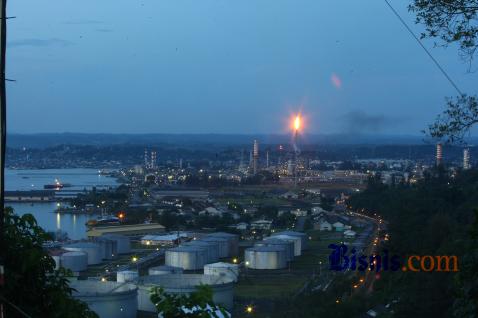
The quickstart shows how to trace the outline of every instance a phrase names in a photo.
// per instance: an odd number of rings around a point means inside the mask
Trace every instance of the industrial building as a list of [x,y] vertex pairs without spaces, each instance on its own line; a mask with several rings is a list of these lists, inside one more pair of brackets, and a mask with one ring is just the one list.
[[118,234],[131,236],[134,235],[140,235],[155,234],[164,233],[165,227],[162,225],[154,223],[147,224],[122,225],[112,226],[108,226],[94,227],[90,229],[86,232],[86,235],[91,238],[100,236],[108,234]]
[[141,238],[141,244],[144,245],[149,245],[168,246],[168,247],[176,245],[180,243],[180,242],[188,237],[186,233],[173,233],[175,234],[161,235],[146,235]]

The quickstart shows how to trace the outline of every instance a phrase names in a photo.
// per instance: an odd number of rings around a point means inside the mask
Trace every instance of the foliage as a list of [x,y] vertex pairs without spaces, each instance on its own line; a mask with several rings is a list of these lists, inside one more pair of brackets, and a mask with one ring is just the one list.
[[163,288],[157,287],[152,289],[150,299],[155,305],[160,317],[166,318],[185,317],[207,318],[212,317],[216,318],[223,317],[230,317],[230,314],[221,306],[214,304],[213,299],[213,293],[211,288],[206,285],[199,285],[196,291],[188,295],[186,294],[170,294],[165,292]]
[[463,258],[462,267],[457,279],[457,285],[460,287],[457,293],[455,302],[454,303],[454,315],[457,317],[478,317],[478,210],[475,209],[474,213],[475,215],[475,219],[470,232],[471,239],[468,244],[465,254]]
[[421,23],[425,26],[426,32],[422,34],[422,38],[434,38],[440,40],[440,44],[446,46],[452,43],[456,43],[459,45],[462,57],[471,62],[477,50],[478,44],[476,40],[478,33],[478,0],[414,0],[411,6],[409,6],[409,10],[415,13],[417,17],[416,22]]
[[[426,174],[425,179],[412,186],[403,185],[392,187],[377,184],[374,180],[370,180],[370,186],[364,191],[351,197],[348,203],[353,209],[372,214],[377,213],[389,221],[388,229],[391,239],[383,248],[394,254],[404,257],[408,255],[457,255],[460,272],[445,272],[435,273],[419,272],[415,273],[405,272],[384,272],[381,279],[375,283],[375,293],[386,295],[389,300],[400,299],[395,309],[395,317],[447,317],[476,307],[477,276],[478,263],[476,238],[467,234],[469,225],[478,222],[472,212],[478,205],[478,171],[472,170],[461,172],[452,177],[440,170]],[[453,309],[454,299],[458,297]],[[467,316],[458,314],[457,317]]]
[[[470,67],[473,59],[477,52],[478,44],[477,40],[478,32],[478,0],[414,0],[408,9],[416,14],[416,23],[420,23],[424,25],[427,31],[420,36],[423,38],[430,38],[439,39],[439,45],[447,46],[454,43],[459,45],[462,58],[469,61]],[[447,143],[463,143],[464,136],[469,132],[471,127],[478,122],[478,107],[477,96],[469,96],[460,93],[459,97],[446,99],[447,109],[428,128],[428,133],[431,137],[440,139],[444,138]]]
[[[6,299],[9,303],[13,304],[32,317],[64,317],[68,318],[97,317],[95,313],[89,310],[88,306],[84,303],[75,299],[71,296],[72,290],[68,285],[67,272],[63,269],[56,271],[54,261],[41,246],[51,238],[38,224],[34,217],[30,214],[19,216],[14,214],[12,208],[5,208],[5,226],[1,243],[3,262],[5,269],[5,285],[1,291],[1,296]],[[5,306],[6,317],[20,317],[19,312],[11,306]]]
[[436,121],[428,127],[428,131],[431,137],[439,139],[445,138],[445,141],[449,143],[462,143],[466,135],[475,124],[478,123],[478,100],[477,96],[469,96],[463,95],[454,99],[448,98],[447,101],[447,109],[440,115],[438,117]]

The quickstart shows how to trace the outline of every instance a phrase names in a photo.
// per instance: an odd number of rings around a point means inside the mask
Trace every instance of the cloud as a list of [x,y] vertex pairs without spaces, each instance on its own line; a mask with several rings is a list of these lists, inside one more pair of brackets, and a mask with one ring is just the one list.
[[46,39],[40,39],[28,38],[30,39],[25,39],[9,41],[7,44],[8,47],[17,47],[26,46],[39,47],[56,46],[60,46],[64,47],[69,46],[73,44],[74,43],[66,40],[56,38]]
[[365,112],[361,110],[354,110],[340,116],[339,121],[342,123],[344,131],[351,133],[374,133],[381,132],[390,128],[394,128],[403,124],[407,119],[403,117],[399,117],[387,116],[383,114],[370,114]]

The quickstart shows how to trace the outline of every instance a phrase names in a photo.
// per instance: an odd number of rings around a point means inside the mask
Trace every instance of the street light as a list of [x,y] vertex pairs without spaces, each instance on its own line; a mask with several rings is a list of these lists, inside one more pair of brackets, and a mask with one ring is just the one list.
[[253,313],[254,309],[252,305],[247,305],[245,309],[246,313],[251,314]]

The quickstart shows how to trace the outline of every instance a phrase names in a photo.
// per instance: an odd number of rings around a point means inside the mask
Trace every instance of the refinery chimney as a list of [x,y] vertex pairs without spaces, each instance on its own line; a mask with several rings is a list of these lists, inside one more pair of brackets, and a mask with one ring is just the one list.
[[470,169],[471,168],[470,159],[470,155],[469,148],[465,148],[463,151],[463,169],[466,170]]
[[254,140],[253,149],[253,173],[256,174],[257,174],[258,168],[259,150],[259,144],[257,140]]
[[157,167],[157,155],[156,151],[151,151],[151,168],[154,169]]
[[149,166],[148,152],[147,149],[145,149],[144,154],[144,162],[145,168],[148,168]]
[[443,155],[442,144],[440,143],[439,142],[436,146],[436,165],[439,166],[442,164]]

